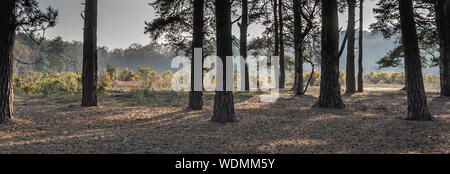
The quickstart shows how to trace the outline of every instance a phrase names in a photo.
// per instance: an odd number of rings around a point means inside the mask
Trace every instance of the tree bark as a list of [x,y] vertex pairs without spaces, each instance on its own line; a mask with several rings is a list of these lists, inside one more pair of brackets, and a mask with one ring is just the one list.
[[[274,35],[274,51],[273,56],[280,56],[279,51],[279,31],[278,8],[278,0],[273,0],[273,4],[274,26],[274,31],[273,29]],[[274,79],[276,83],[276,88],[279,88],[279,79]],[[276,78],[280,78],[279,75],[278,77],[274,77]]]
[[302,48],[303,50],[303,44],[302,46],[303,41],[301,37],[302,31],[301,10],[301,1],[299,0],[293,0],[294,18],[294,41],[295,63],[295,68],[294,91],[295,95],[303,95],[303,53]]
[[358,57],[359,55],[358,62],[358,92],[363,92],[364,90],[363,73],[363,23],[364,14],[363,12],[364,0],[360,0],[360,19],[359,24],[360,22],[359,33],[359,43],[358,50],[359,52]]
[[450,97],[450,33],[450,20],[450,2],[448,1],[446,1],[445,8],[445,20],[446,18],[445,27],[445,45],[444,50],[445,48],[445,59],[442,60],[444,76],[443,79],[443,84],[442,95],[448,97]]
[[[248,0],[242,0],[242,12],[240,28],[240,55],[245,59],[243,60],[247,60],[247,43],[248,25],[249,27],[248,18]],[[245,91],[250,91],[249,71],[249,68],[247,63],[245,63]]]
[[415,120],[419,121],[426,120],[431,120],[433,119],[428,109],[426,96],[424,88],[422,70],[420,56],[420,50],[419,52],[417,33],[414,19],[413,4],[412,0],[400,0],[399,3],[400,15],[400,19],[402,35],[402,42],[404,46],[405,60],[405,70],[407,86],[408,110],[407,120]]
[[449,19],[450,15],[450,5],[446,5],[444,0],[437,0],[435,5],[436,17],[436,21],[439,34],[440,44],[439,43],[440,49],[440,79],[441,95],[444,96],[450,97],[450,43],[450,34],[446,34],[450,32],[450,27],[446,19]]
[[320,87],[320,96],[317,102],[313,107],[328,108],[345,108],[345,105],[342,100],[341,93],[341,87],[339,81],[339,58],[338,54],[339,46],[339,36],[337,2],[336,0],[328,0],[326,1],[322,1],[322,36],[321,34],[322,42],[321,68],[322,73]]
[[285,88],[285,59],[284,40],[284,33],[283,14],[283,4],[282,0],[279,0],[278,6],[279,20],[279,37],[280,55],[280,62],[279,60],[280,68],[279,86],[280,88],[281,89]]
[[0,4],[0,123],[5,122],[13,117],[13,102],[14,98],[12,82],[13,68],[13,61],[12,57],[15,37],[15,32],[16,28],[15,21],[15,0],[3,0]]
[[347,29],[348,35],[347,56],[346,77],[346,93],[349,94],[353,94],[356,92],[355,73],[355,20],[355,16],[356,0],[348,0],[348,25]]
[[[191,71],[191,90],[189,94],[189,108],[192,110],[201,110],[203,106],[203,92],[201,91],[196,91],[195,88],[195,83],[194,83],[196,78],[201,78],[202,82],[203,81],[203,77],[195,77],[195,63],[194,49],[197,48],[203,48],[203,44],[204,34],[203,30],[204,24],[203,20],[204,12],[204,0],[194,0],[193,4],[194,8],[193,25],[193,37],[192,48]],[[201,64],[203,67],[203,56],[202,54]]]
[[256,59],[256,81],[257,91],[259,92],[261,90],[260,85],[260,60],[258,59]]
[[82,83],[83,87],[82,96],[82,106],[89,107],[98,106],[97,91],[97,74],[98,70],[97,45],[97,8],[98,0],[86,0],[85,4],[84,27],[84,33],[83,56],[83,60]]
[[218,68],[223,68],[223,91],[216,90],[215,94],[214,109],[214,115],[211,121],[221,123],[232,122],[236,121],[234,108],[234,104],[233,91],[227,91],[227,85],[226,81],[227,77],[226,67],[228,62],[226,57],[233,55],[232,49],[231,12],[231,5],[230,0],[221,0],[215,2],[216,10],[216,24],[217,52],[217,56],[223,61],[223,66]]

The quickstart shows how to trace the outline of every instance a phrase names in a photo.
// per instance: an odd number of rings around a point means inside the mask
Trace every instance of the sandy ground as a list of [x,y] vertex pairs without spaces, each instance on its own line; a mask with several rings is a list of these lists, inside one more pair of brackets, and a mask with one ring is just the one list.
[[19,153],[48,153],[52,154],[81,153],[125,153],[202,154],[217,153],[224,154],[247,153],[253,154],[268,153],[285,154],[320,153],[450,153],[450,98],[439,97],[436,86],[427,86],[429,107],[436,120],[431,122],[414,122],[402,120],[407,110],[405,93],[399,90],[401,86],[389,85],[391,86],[369,86],[364,93],[343,97],[348,108],[340,110],[312,108],[318,94],[318,88],[314,86],[306,96],[295,97],[288,91],[282,91],[280,99],[274,103],[262,103],[259,96],[253,93],[237,93],[235,98],[236,114],[239,121],[231,124],[220,124],[209,122],[212,115],[213,94],[205,94],[205,110],[192,112],[185,109],[187,104],[187,93],[157,92],[147,98],[136,98],[119,91],[112,91],[101,98],[102,106],[94,108],[83,108],[79,106],[79,97],[48,97],[17,96],[15,106],[15,118],[0,127],[0,154]]

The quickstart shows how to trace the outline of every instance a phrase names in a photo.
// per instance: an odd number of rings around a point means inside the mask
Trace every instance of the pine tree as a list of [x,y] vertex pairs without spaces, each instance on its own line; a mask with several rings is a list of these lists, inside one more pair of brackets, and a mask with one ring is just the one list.
[[348,23],[347,32],[348,36],[347,55],[346,77],[346,94],[353,94],[356,92],[355,73],[355,53],[354,55],[355,49],[355,16],[356,0],[348,0]]
[[439,66],[440,64],[440,77],[441,95],[444,96],[450,97],[450,40],[450,26],[448,22],[450,15],[450,3],[446,2],[443,0],[436,0],[435,8],[436,14],[436,21],[439,35],[440,55]]
[[222,123],[232,122],[236,121],[235,113],[234,108],[234,102],[233,91],[227,91],[227,76],[231,74],[226,72],[226,68],[227,64],[227,56],[232,56],[233,54],[232,50],[231,11],[231,5],[230,0],[221,0],[215,2],[216,14],[216,25],[217,51],[217,55],[223,62],[222,67],[216,67],[218,68],[222,68],[224,72],[222,78],[223,76],[223,90],[221,91],[216,90],[215,94],[214,109],[214,114],[211,121]]
[[432,116],[429,111],[427,105],[427,101],[424,87],[422,71],[420,55],[420,51],[418,45],[418,41],[415,21],[414,19],[413,4],[412,0],[401,0],[399,3],[400,18],[402,38],[405,56],[405,65],[406,83],[408,103],[408,111],[407,120],[415,120],[419,121],[426,120],[433,120]]
[[82,106],[89,107],[98,106],[97,91],[97,73],[98,69],[97,40],[97,10],[98,0],[86,0],[85,4],[84,27],[83,59],[82,82],[83,87],[82,92]]
[[302,52],[303,47],[302,43],[303,43],[301,36],[302,31],[301,2],[300,0],[293,0],[294,22],[294,40],[295,62],[295,70],[294,91],[295,95],[303,95],[303,50]]
[[[194,53],[194,49],[197,48],[203,48],[203,43],[204,33],[203,29],[204,25],[203,19],[204,11],[204,0],[194,0],[193,5],[194,9],[193,22],[193,30],[192,53]],[[196,78],[200,78],[202,82],[203,79],[201,74],[200,73],[200,77],[196,77],[195,71],[195,67],[194,66],[196,62],[195,61],[194,54],[192,54],[191,69],[191,90],[189,94],[189,108],[193,110],[201,110],[203,106],[203,92],[201,91],[196,91],[195,88],[195,83],[194,83]],[[203,65],[203,55],[202,55],[201,62],[202,60],[201,65]],[[203,86],[200,87],[203,88]]]
[[364,0],[360,0],[360,14],[359,25],[360,23],[359,31],[359,35],[358,52],[359,50],[358,59],[358,92],[363,92],[364,90],[363,73],[364,73],[363,68],[363,29],[364,13],[363,9],[364,5]]
[[279,31],[279,39],[278,37],[279,43],[279,63],[280,69],[279,84],[279,88],[281,89],[285,88],[286,72],[285,73],[286,66],[285,59],[284,34],[284,30],[283,11],[283,1],[281,0],[279,0],[278,5]]
[[13,54],[13,50],[15,38],[15,32],[19,29],[29,34],[30,39],[34,33],[45,30],[56,25],[56,18],[58,15],[58,11],[48,7],[45,11],[40,9],[38,1],[32,0],[2,0],[0,3],[0,123],[7,121],[13,117],[13,108],[14,96],[12,84],[13,66],[14,68],[13,61],[14,56]]
[[[305,54],[309,54],[304,50],[321,50],[312,44],[319,36],[318,32],[314,32],[319,30],[320,12],[320,0],[308,0],[310,1],[293,0],[292,6],[294,19],[293,26],[287,28],[293,28],[294,37],[293,44],[294,42],[295,62],[295,68],[293,90],[295,95],[303,95],[306,91],[310,81],[309,78],[307,84],[304,88],[303,69],[303,62],[305,61],[309,63],[313,66],[316,61],[312,60],[314,56],[305,56]],[[310,37],[310,40],[305,38]]]
[[328,108],[344,108],[345,106],[342,100],[341,93],[341,87],[339,81],[339,57],[338,53],[339,49],[339,42],[338,9],[337,11],[338,4],[336,0],[329,0],[327,1],[322,1],[322,40],[321,38],[322,46],[321,65],[321,69],[320,96],[317,102],[313,107]]

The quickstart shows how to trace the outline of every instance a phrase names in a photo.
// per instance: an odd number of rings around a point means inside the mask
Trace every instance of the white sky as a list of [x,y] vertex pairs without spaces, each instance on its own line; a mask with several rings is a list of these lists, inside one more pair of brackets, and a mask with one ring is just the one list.
[[[145,21],[150,21],[155,18],[155,14],[153,8],[147,4],[153,0],[99,0],[98,29],[98,46],[106,46],[111,49],[116,48],[126,48],[133,43],[139,43],[144,45],[150,43],[150,40],[148,36],[144,34]],[[81,3],[85,0],[39,0],[41,7],[46,7],[51,6],[58,9],[60,15],[58,24],[55,28],[49,29],[46,33],[46,37],[53,38],[60,35],[65,40],[77,40],[81,41],[83,37],[82,29],[83,25],[80,14],[84,8]],[[372,10],[378,0],[365,0],[365,22],[364,29],[368,30],[370,24],[374,22]],[[263,29],[254,25],[249,28],[251,36],[258,35]],[[345,30],[346,22],[346,13],[340,15],[340,24]],[[232,31],[238,38],[239,32],[236,26]]]

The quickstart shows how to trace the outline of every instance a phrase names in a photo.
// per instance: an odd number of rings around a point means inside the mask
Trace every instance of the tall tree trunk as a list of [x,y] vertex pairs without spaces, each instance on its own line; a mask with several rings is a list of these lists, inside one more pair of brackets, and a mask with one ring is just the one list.
[[364,15],[363,10],[364,0],[360,0],[360,19],[359,24],[360,22],[359,33],[359,44],[358,48],[359,52],[358,65],[358,92],[362,92],[364,91],[363,72],[363,23],[364,25],[363,20]]
[[442,60],[444,76],[443,79],[444,83],[442,85],[444,89],[441,90],[443,91],[442,94],[443,96],[450,97],[450,33],[449,35],[450,31],[450,2],[447,0],[445,6],[445,19],[447,19],[445,23],[445,43],[444,41],[445,47],[444,46],[445,52],[445,59]]
[[85,4],[84,27],[84,32],[83,55],[83,62],[82,83],[83,87],[82,96],[82,106],[89,107],[96,106],[98,105],[97,94],[97,73],[98,69],[97,50],[97,8],[98,0],[86,0]]
[[294,91],[295,95],[303,95],[303,50],[302,52],[303,47],[302,45],[303,41],[301,37],[302,29],[301,5],[301,1],[299,0],[293,0],[294,18],[294,41],[295,63],[295,68]]
[[0,124],[12,118],[13,116],[13,102],[14,98],[12,82],[13,66],[12,52],[14,45],[16,25],[15,24],[15,0],[2,0],[0,3]]
[[[192,48],[191,71],[191,90],[189,94],[189,108],[192,110],[201,110],[203,106],[203,91],[196,91],[195,86],[195,79],[198,78],[202,81],[203,81],[203,77],[196,77],[195,68],[195,56],[194,52],[195,48],[203,48],[203,42],[204,34],[203,30],[204,24],[203,20],[204,12],[204,0],[194,0],[193,4],[194,8],[193,25],[193,37]],[[203,54],[201,60],[201,65],[202,65],[201,69],[203,73]],[[203,89],[203,85],[199,88]],[[203,84],[203,82],[200,83]]]
[[283,4],[282,0],[279,0],[278,6],[279,10],[278,9],[279,17],[279,37],[280,55],[280,60],[279,62],[280,66],[280,70],[279,85],[280,89],[283,89],[285,86],[285,59],[284,40],[284,33],[283,14]]
[[256,80],[257,91],[259,92],[261,90],[260,85],[260,60],[258,59],[256,59],[256,74],[257,72],[256,77],[257,75]]
[[444,96],[450,97],[450,43],[450,34],[446,34],[450,32],[450,27],[446,19],[450,19],[450,5],[446,5],[444,0],[437,0],[435,5],[436,17],[437,26],[439,34],[440,42],[439,47],[440,45],[440,79],[441,95]]
[[419,52],[417,33],[414,19],[413,4],[412,0],[400,0],[399,3],[400,15],[400,19],[402,35],[402,42],[404,46],[405,60],[405,70],[407,86],[408,110],[407,120],[432,120],[432,116],[429,111],[427,105],[427,101],[425,92],[424,87],[422,71],[420,56],[420,50]]
[[[278,0],[273,0],[273,4],[274,26],[274,31],[273,29],[274,35],[274,51],[273,56],[280,56],[279,51],[279,32],[279,28],[278,11]],[[276,83],[276,88],[279,88],[279,79],[274,79]],[[278,74],[275,74],[275,78],[280,78],[279,76],[277,77]]]
[[217,52],[217,56],[221,59],[223,63],[223,67],[216,67],[223,69],[223,91],[217,91],[217,89],[215,93],[214,110],[214,115],[212,121],[221,123],[232,122],[236,121],[234,107],[233,91],[227,91],[227,75],[231,73],[226,72],[227,68],[227,60],[227,56],[233,56],[232,48],[231,11],[231,5],[230,0],[221,0],[215,2],[216,12],[216,26]]
[[[242,13],[240,27],[240,54],[246,61],[247,59],[247,43],[248,25],[249,27],[248,20],[248,0],[242,0]],[[250,90],[249,71],[249,68],[247,63],[245,63],[245,90],[248,91]]]
[[321,36],[322,40],[321,68],[322,73],[320,85],[320,96],[317,102],[313,107],[330,108],[344,108],[345,106],[342,100],[341,93],[341,87],[339,81],[339,58],[338,54],[339,46],[339,36],[337,2],[336,0],[328,0],[326,1],[322,1],[322,32]]
[[356,92],[355,73],[355,20],[355,16],[356,0],[348,0],[348,25],[347,29],[348,35],[347,56],[346,77],[346,93],[349,94],[353,94]]

